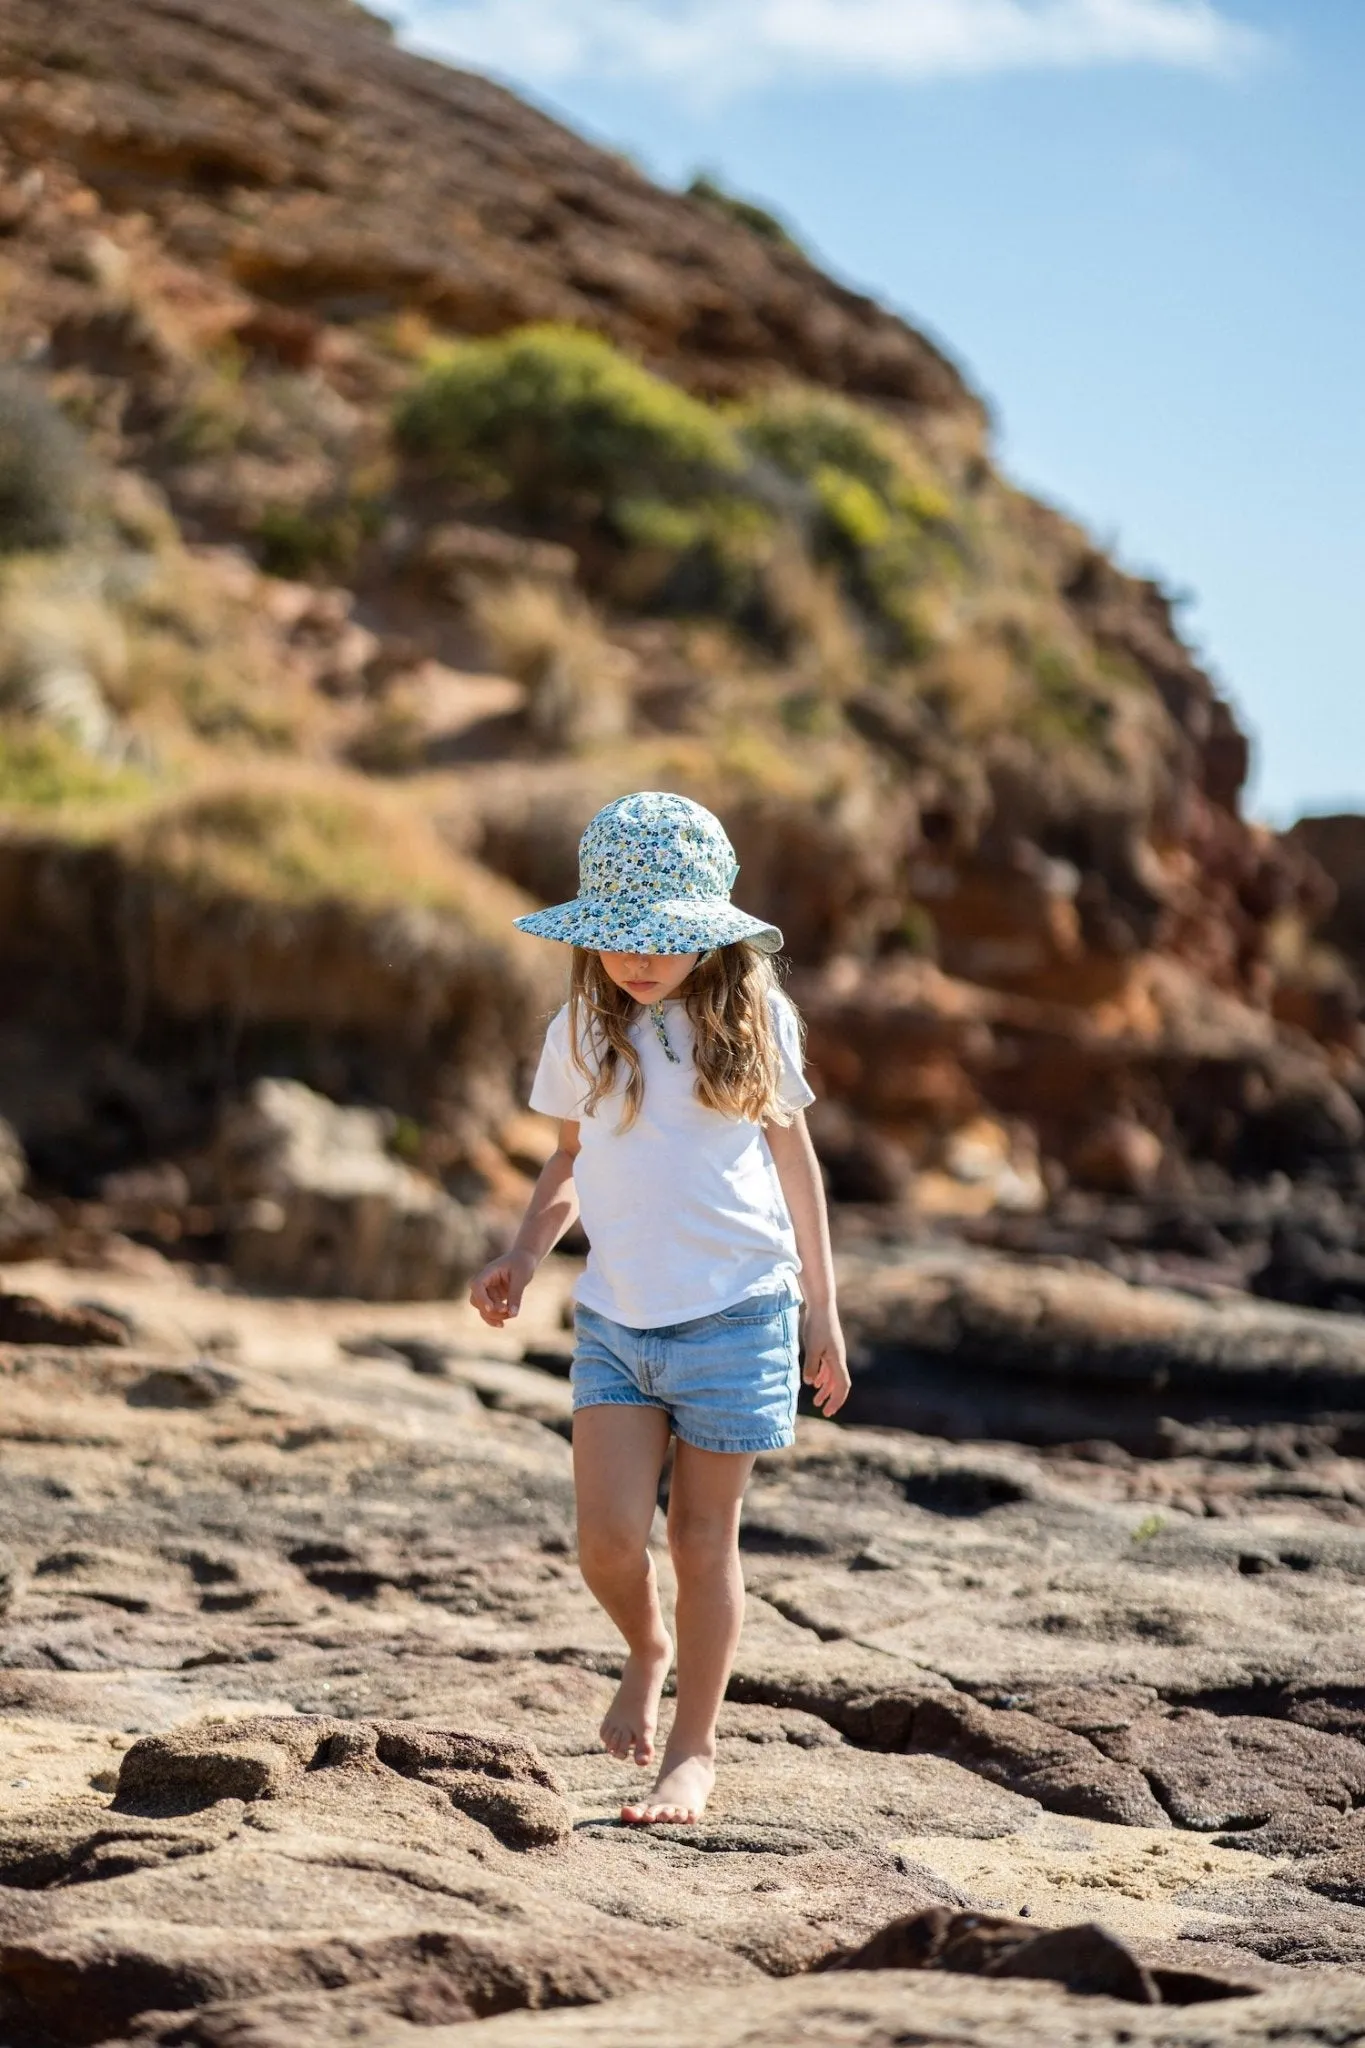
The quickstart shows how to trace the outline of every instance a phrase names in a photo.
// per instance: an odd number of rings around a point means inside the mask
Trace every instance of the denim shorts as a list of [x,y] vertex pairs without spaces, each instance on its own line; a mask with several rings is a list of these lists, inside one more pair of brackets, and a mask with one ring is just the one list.
[[724,1453],[753,1453],[792,1446],[799,1380],[798,1329],[800,1298],[784,1286],[776,1291],[750,1296],[715,1314],[667,1326],[642,1329],[622,1325],[581,1304],[575,1309],[575,1346],[571,1372],[573,1410],[600,1405],[649,1406],[666,1411],[676,1437],[697,1449]]

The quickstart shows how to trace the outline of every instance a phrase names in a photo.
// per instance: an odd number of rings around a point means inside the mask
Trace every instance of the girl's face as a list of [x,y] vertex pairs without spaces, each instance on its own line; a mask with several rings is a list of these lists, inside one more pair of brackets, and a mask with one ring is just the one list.
[[701,957],[698,952],[678,955],[658,955],[600,952],[598,956],[609,979],[643,1006],[663,1000],[676,993]]

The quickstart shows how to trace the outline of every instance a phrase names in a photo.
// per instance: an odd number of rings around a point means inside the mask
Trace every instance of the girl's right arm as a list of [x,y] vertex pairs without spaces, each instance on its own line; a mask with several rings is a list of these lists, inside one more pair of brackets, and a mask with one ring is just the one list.
[[580,1147],[578,1121],[560,1120],[558,1146],[541,1171],[512,1246],[504,1255],[485,1266],[472,1282],[469,1299],[486,1324],[499,1329],[517,1315],[526,1286],[545,1257],[578,1217],[579,1207],[573,1177],[574,1162]]

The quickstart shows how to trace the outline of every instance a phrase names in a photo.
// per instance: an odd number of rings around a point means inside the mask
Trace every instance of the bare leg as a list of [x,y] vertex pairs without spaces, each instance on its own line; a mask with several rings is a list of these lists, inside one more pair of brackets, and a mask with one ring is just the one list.
[[655,1759],[654,1737],[660,1696],[674,1648],[664,1626],[648,1539],[657,1501],[659,1477],[671,1434],[666,1413],[659,1408],[619,1404],[582,1408],[574,1416],[573,1445],[580,1567],[588,1587],[626,1639],[628,1654],[620,1687],[600,1729],[603,1744],[612,1755],[645,1766]]
[[669,1538],[677,1582],[676,1625],[678,1640],[677,1707],[660,1772],[650,1798],[622,1806],[622,1819],[632,1822],[694,1822],[700,1818],[714,1784],[717,1722],[739,1639],[744,1609],[744,1587],[737,1540],[743,1495],[753,1464],[753,1455],[712,1453],[678,1442],[669,1505]]

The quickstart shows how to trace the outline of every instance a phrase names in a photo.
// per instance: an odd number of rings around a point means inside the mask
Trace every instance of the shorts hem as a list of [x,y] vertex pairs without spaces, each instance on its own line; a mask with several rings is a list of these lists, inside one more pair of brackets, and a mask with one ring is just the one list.
[[572,1405],[572,1412],[576,1413],[585,1408],[600,1406],[624,1406],[656,1409],[662,1412],[668,1412],[665,1403],[640,1394],[618,1393],[586,1395],[580,1400],[575,1393]]
[[753,1437],[738,1439],[703,1439],[675,1427],[674,1432],[679,1441],[699,1450],[730,1455],[753,1454],[794,1447],[795,1434],[770,1434],[761,1438]]

